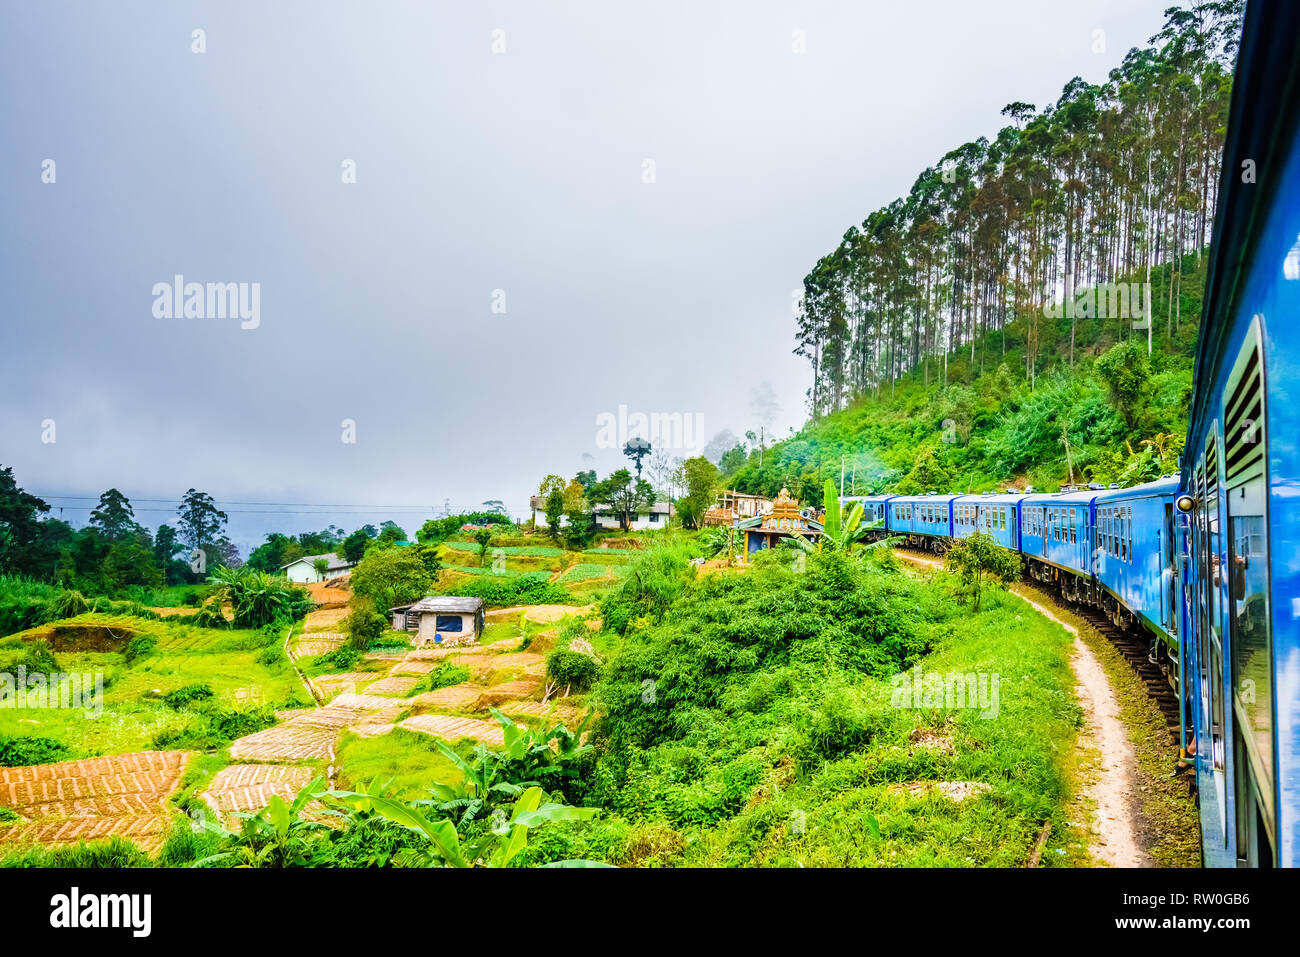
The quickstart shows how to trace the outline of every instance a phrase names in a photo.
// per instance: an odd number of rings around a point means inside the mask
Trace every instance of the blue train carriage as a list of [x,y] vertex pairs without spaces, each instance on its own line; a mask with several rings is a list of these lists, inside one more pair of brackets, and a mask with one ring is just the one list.
[[888,503],[890,528],[893,533],[905,536],[907,546],[941,554],[947,551],[952,534],[951,504],[959,495],[929,493],[925,495],[892,497]]
[[1204,859],[1210,866],[1300,865],[1300,553],[1300,403],[1294,394],[1300,375],[1300,147],[1300,4],[1252,4],[1248,6],[1233,90],[1195,372],[1195,383],[1178,506],[1190,516],[1190,539],[1184,602],[1191,621],[1183,654],[1193,718]]
[[1097,588],[1093,601],[1121,628],[1143,627],[1152,640],[1151,655],[1176,690],[1178,684],[1179,662],[1178,640],[1179,626],[1178,591],[1175,580],[1179,540],[1184,521],[1174,505],[1180,486],[1179,476],[1167,476],[1139,486],[1098,492],[1093,501],[1093,567]]
[[862,527],[867,529],[863,539],[869,541],[883,539],[889,531],[888,520],[888,503],[897,496],[889,495],[869,495],[865,496],[840,496],[841,507],[845,514],[852,509],[853,504],[858,503],[863,505]]
[[1014,550],[1019,550],[1019,507],[1025,496],[1020,493],[992,493],[954,496],[951,502],[952,538],[966,538],[979,531],[991,536],[1002,546]]
[[1032,493],[1020,500],[1021,553],[1027,575],[1039,582],[1058,584],[1067,600],[1087,601],[1092,597],[1093,567],[1092,546],[1093,524],[1093,502],[1099,493],[1099,489],[1090,489],[1053,493]]

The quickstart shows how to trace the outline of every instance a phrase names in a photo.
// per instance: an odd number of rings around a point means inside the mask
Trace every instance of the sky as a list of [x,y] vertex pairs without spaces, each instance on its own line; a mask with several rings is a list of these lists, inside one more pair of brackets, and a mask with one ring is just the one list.
[[70,2],[0,3],[0,464],[73,524],[83,524],[100,491],[115,486],[132,499],[140,522],[156,528],[190,487],[211,493],[230,515],[230,536],[246,552],[266,534],[395,520],[412,534],[426,518],[499,498],[519,517],[544,474],[619,468],[640,414],[661,427],[647,438],[676,456],[692,456],[720,431],[786,434],[803,423],[810,371],[794,349],[794,303],[804,275],[856,222],[910,189],[918,174],[960,143],[997,133],[1004,104],[1053,102],[1073,75],[1095,83],[1159,29],[1168,0],[821,2],[334,2]]

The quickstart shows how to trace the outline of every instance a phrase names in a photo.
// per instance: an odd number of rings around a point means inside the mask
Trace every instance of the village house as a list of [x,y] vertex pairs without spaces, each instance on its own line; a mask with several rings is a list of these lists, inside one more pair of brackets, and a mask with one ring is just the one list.
[[717,493],[714,505],[706,513],[702,521],[704,527],[725,527],[733,525],[736,521],[748,519],[771,512],[773,501],[763,496],[739,492],[735,490],[725,490]]
[[[631,515],[629,530],[650,530],[667,528],[671,517],[675,512],[670,503],[664,502],[656,502],[647,509],[643,509]],[[597,528],[619,530],[621,526],[617,513],[610,506],[599,506],[595,509],[594,516]]]
[[483,599],[474,597],[436,596],[424,598],[417,602],[390,609],[393,630],[414,632],[413,644],[418,647],[433,645],[456,646],[477,644],[484,627],[485,616]]
[[[652,507],[638,511],[633,515],[630,525],[630,530],[649,530],[666,528],[675,510],[669,502],[656,502]],[[618,517],[614,509],[607,505],[600,505],[593,510],[593,517],[597,529],[616,530],[621,528]],[[530,506],[534,527],[541,531],[549,527],[545,511],[545,499],[541,496],[531,496]],[[559,527],[567,527],[569,523],[568,516],[562,515],[559,521]]]
[[[282,570],[289,581],[301,584],[321,582],[348,574],[355,565],[333,553],[305,556],[282,566]],[[317,560],[324,560],[327,564],[324,575],[315,568]]]
[[823,534],[824,526],[810,515],[810,509],[801,510],[797,501],[791,498],[788,491],[783,488],[767,514],[737,521],[735,528],[744,535],[746,555],[751,555],[760,550],[774,546],[783,539],[798,536],[814,541]]

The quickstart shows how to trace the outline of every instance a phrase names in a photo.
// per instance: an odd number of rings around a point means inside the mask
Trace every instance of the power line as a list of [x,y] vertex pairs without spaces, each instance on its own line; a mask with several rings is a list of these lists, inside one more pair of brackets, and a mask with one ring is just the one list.
[[[341,509],[408,509],[431,510],[439,506],[428,504],[406,504],[372,505],[353,503],[250,502],[213,500],[217,506],[247,506],[304,507]],[[98,502],[100,496],[55,495],[36,493],[31,493],[43,499],[60,499]],[[129,502],[179,502],[181,498],[134,498],[126,497]],[[481,508],[481,504],[476,506],[458,505],[454,508]]]

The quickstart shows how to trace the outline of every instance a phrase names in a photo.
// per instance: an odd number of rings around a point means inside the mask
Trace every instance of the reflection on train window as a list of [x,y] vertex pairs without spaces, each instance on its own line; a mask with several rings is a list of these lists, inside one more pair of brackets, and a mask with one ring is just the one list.
[[[1237,806],[1237,860],[1260,864],[1256,858],[1271,859],[1276,841],[1273,747],[1273,656],[1268,566],[1266,448],[1263,374],[1259,329],[1253,325],[1225,388],[1223,441],[1224,503],[1226,507],[1226,554],[1221,572],[1226,597],[1231,663],[1229,685],[1234,717],[1233,747]],[[1263,822],[1269,841],[1256,831],[1256,820]]]

